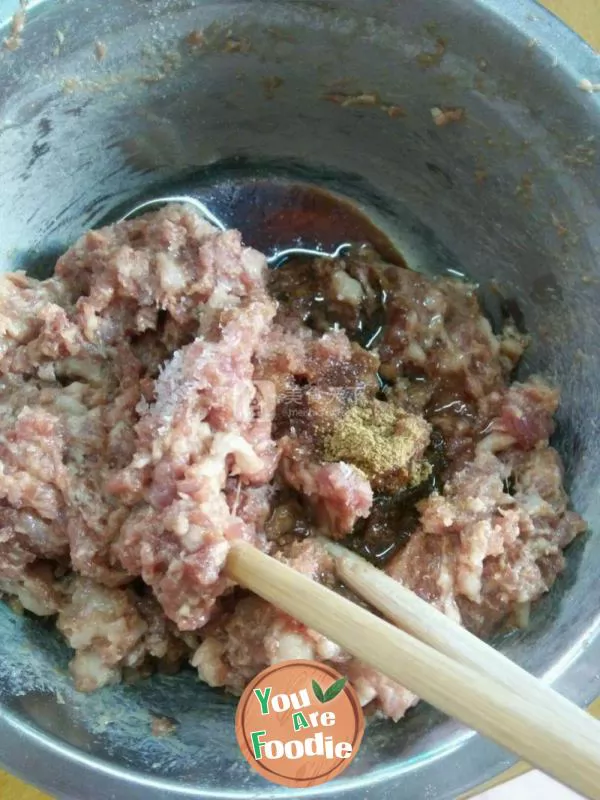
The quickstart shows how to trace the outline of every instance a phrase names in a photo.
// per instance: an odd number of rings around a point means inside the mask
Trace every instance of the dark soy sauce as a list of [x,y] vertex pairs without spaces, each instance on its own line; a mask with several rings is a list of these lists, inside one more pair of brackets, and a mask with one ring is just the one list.
[[334,251],[342,244],[370,244],[386,261],[405,266],[404,260],[387,235],[380,230],[356,204],[340,196],[310,184],[290,183],[266,180],[258,180],[251,183],[226,187],[219,198],[218,207],[227,206],[227,225],[240,230],[246,243],[268,255],[298,247],[322,251],[326,253]]
[[271,265],[279,265],[294,255],[311,256],[334,254],[345,246],[369,244],[385,261],[406,267],[404,259],[388,235],[375,225],[356,203],[342,196],[309,183],[287,181],[275,179],[258,178],[239,181],[224,181],[204,190],[180,187],[171,191],[167,189],[120,209],[122,218],[151,211],[172,200],[180,202],[186,197],[204,206],[208,220],[224,228],[234,228],[240,231],[245,244],[265,253]]

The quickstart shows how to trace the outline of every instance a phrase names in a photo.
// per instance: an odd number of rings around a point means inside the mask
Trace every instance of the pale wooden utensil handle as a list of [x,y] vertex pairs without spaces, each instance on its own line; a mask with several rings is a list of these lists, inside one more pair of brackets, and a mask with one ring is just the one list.
[[323,545],[336,559],[336,572],[342,581],[405,631],[450,657],[476,670],[481,674],[498,681],[519,694],[537,702],[558,706],[575,715],[579,715],[582,725],[588,725],[597,736],[600,728],[597,722],[584,710],[580,709],[567,699],[503,655],[382,571],[376,568],[359,556],[334,542],[323,540]]
[[592,732],[581,724],[580,714],[566,707],[549,707],[517,694],[505,686],[450,658],[343,597],[243,542],[238,542],[232,548],[225,567],[229,576],[303,623],[333,640],[348,652],[414,692],[428,702],[503,746],[577,791],[595,800],[600,800],[600,724]]

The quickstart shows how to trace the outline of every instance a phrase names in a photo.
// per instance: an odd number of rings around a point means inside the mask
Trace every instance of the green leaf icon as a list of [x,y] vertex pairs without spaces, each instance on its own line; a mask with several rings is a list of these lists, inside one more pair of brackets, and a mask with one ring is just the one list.
[[325,697],[323,692],[320,686],[317,681],[313,679],[312,684],[313,691],[316,697],[321,703],[325,703]]
[[344,687],[347,681],[347,677],[342,677],[334,682],[324,693],[324,703],[332,700],[340,694]]
[[343,689],[347,681],[347,677],[342,677],[331,684],[324,693],[322,689],[315,679],[312,680],[312,685],[313,691],[317,699],[322,703],[326,703],[338,696]]

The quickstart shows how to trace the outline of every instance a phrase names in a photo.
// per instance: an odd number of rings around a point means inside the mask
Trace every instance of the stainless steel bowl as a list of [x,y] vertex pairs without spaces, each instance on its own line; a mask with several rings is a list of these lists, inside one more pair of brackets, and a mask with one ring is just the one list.
[[[312,181],[357,200],[398,241],[412,267],[431,270],[454,269],[478,278],[490,315],[497,317],[504,303],[519,311],[534,340],[525,369],[541,371],[564,388],[557,443],[565,458],[575,505],[595,529],[600,515],[598,402],[600,382],[599,166],[600,97],[577,88],[580,80],[600,81],[597,55],[549,14],[528,0],[196,0],[125,0],[96,3],[79,0],[48,0],[30,5],[20,47],[0,54],[0,263],[3,271],[22,267],[42,273],[82,230],[108,217],[115,209],[167,187],[196,185],[210,202],[212,186],[234,187],[257,177]],[[272,787],[253,774],[239,756],[233,729],[234,701],[198,684],[191,672],[85,696],[74,693],[65,670],[69,655],[51,627],[0,608],[0,735],[2,759],[9,769],[60,797],[104,799],[288,797],[309,795]],[[402,724],[372,723],[360,753],[344,777],[309,793],[313,797],[451,799],[510,764],[511,756],[422,704]],[[570,549],[568,571],[535,611],[529,629],[498,641],[506,653],[582,705],[600,689],[600,541],[594,532]],[[150,736],[150,714],[167,714],[180,722],[175,736],[160,739]],[[433,124],[432,107],[464,107],[467,119],[443,128]],[[0,0],[0,18],[10,18],[17,0]]]

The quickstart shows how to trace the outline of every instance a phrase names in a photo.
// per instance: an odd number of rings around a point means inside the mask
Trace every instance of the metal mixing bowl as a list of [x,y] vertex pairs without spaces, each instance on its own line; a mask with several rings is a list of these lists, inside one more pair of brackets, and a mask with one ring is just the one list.
[[[0,266],[44,272],[76,236],[122,206],[170,186],[196,185],[210,202],[214,185],[234,187],[257,176],[313,181],[355,199],[396,239],[414,268],[465,272],[480,281],[484,303],[495,320],[505,306],[519,315],[534,339],[524,369],[541,371],[564,390],[556,442],[565,459],[574,504],[595,530],[600,516],[598,399],[600,383],[600,271],[598,267],[600,178],[597,158],[600,97],[577,88],[580,80],[600,81],[597,55],[535,3],[524,0],[154,0],[48,0],[30,5],[20,47],[0,54]],[[60,797],[106,799],[291,797],[452,798],[509,765],[509,755],[422,704],[402,723],[373,722],[358,757],[342,778],[309,793],[288,791],[264,783],[241,759],[233,733],[234,700],[198,684],[192,672],[109,689],[89,696],[74,693],[65,669],[69,655],[50,625],[0,609],[0,735],[2,759],[9,769]],[[568,571],[534,611],[529,629],[500,639],[504,652],[582,705],[592,699],[600,688],[600,538],[593,532],[570,548]],[[168,715],[180,723],[174,737],[152,738],[150,714]],[[442,128],[433,124],[432,107],[464,107],[466,119]],[[0,0],[0,18],[9,21],[17,0]]]

